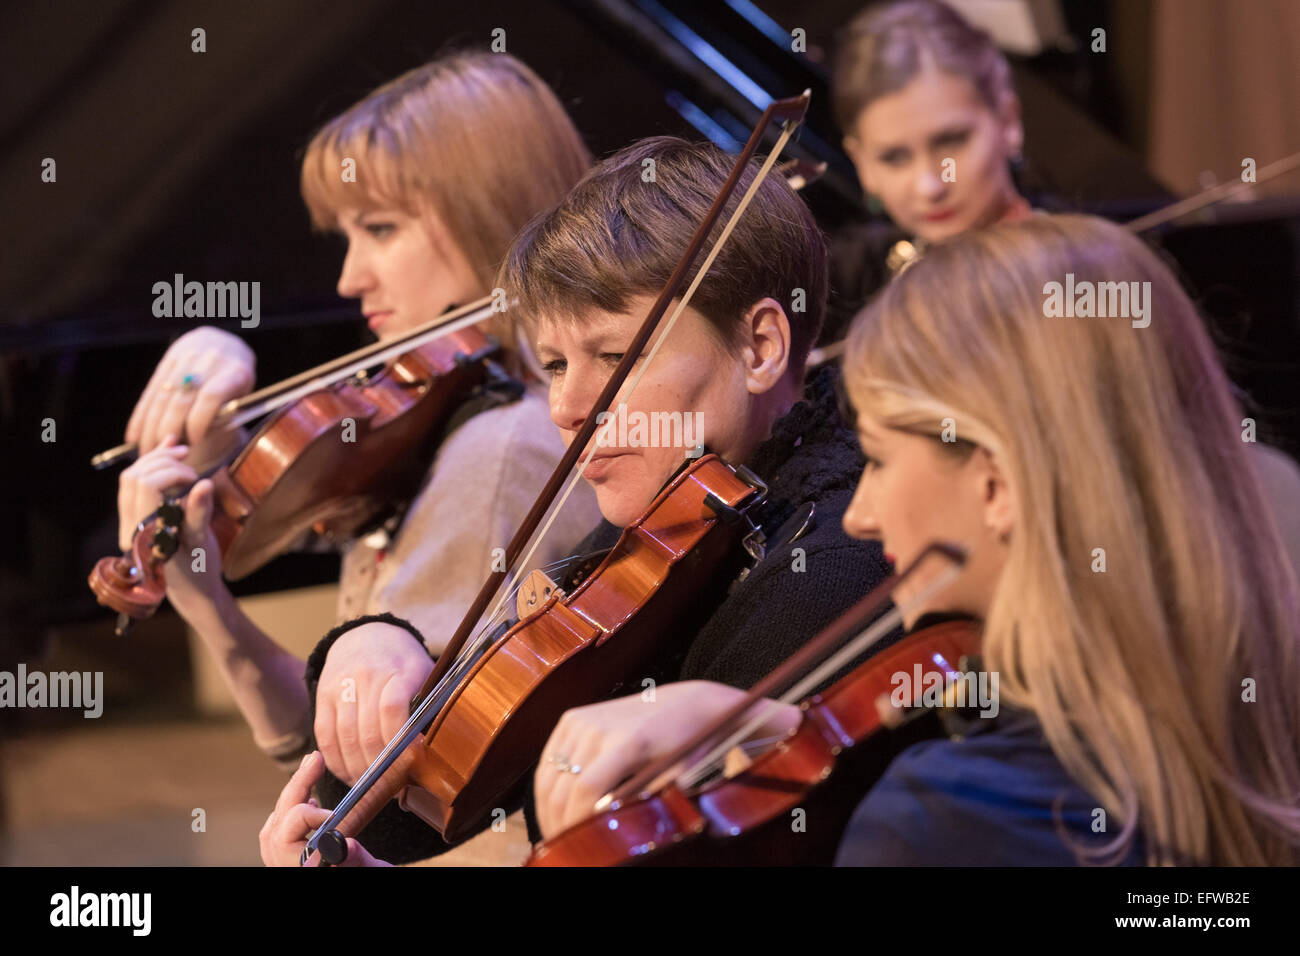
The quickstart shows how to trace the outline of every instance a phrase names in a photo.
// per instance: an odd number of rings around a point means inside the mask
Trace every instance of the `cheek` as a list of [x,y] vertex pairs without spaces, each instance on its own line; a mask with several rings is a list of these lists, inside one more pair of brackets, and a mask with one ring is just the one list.
[[1004,156],[995,137],[994,131],[989,129],[973,139],[967,150],[966,165],[970,174],[964,181],[959,176],[958,185],[974,208],[981,210],[987,207],[997,196],[1006,173]]

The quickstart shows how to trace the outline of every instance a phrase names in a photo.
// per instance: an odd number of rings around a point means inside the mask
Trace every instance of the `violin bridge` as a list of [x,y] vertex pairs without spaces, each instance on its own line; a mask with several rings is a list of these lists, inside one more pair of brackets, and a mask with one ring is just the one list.
[[516,594],[516,614],[521,620],[543,606],[553,593],[558,593],[561,599],[565,594],[552,579],[539,569],[533,569],[520,585]]

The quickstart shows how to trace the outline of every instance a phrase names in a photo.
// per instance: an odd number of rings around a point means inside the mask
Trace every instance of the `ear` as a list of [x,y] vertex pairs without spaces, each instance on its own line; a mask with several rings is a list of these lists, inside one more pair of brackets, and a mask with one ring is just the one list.
[[758,301],[749,308],[742,320],[745,330],[742,338],[747,390],[753,395],[763,394],[775,388],[784,377],[791,363],[791,331],[789,319],[783,306],[775,299],[769,297]]
[[999,462],[987,449],[980,447],[973,453],[972,478],[977,484],[976,492],[982,507],[982,521],[987,531],[1002,543],[1008,541],[1015,528],[1018,507],[1014,494]]

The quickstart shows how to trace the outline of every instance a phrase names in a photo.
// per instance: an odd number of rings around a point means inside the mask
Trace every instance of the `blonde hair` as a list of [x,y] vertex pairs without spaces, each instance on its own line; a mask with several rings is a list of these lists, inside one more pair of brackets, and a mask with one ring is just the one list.
[[[340,209],[396,208],[415,216],[434,214],[444,225],[472,267],[484,295],[489,290],[513,237],[531,218],[558,203],[591,165],[591,156],[556,95],[530,68],[509,54],[467,51],[445,55],[381,86],[318,130],[306,150],[301,169],[301,191],[316,228],[335,228]],[[344,159],[355,160],[356,183],[345,182],[341,174]],[[502,344],[513,345],[513,332]]]
[[[1102,863],[1123,857],[1140,831],[1151,864],[1293,864],[1300,844],[1300,692],[1297,687],[1300,607],[1295,579],[1241,436],[1242,416],[1192,303],[1156,255],[1119,226],[1083,216],[1040,217],[972,232],[937,247],[885,289],[854,323],[845,358],[846,386],[856,409],[887,426],[938,437],[943,417],[955,419],[958,435],[990,450],[1006,477],[1020,513],[986,622],[984,664],[999,673],[1003,703],[1032,709],[1065,770],[1122,824],[1114,839],[1088,858]],[[1149,282],[1149,327],[1137,328],[1125,318],[1047,318],[1045,283],[1065,283],[1067,272],[1079,282]],[[1093,573],[1095,548],[1105,549],[1105,573]]]

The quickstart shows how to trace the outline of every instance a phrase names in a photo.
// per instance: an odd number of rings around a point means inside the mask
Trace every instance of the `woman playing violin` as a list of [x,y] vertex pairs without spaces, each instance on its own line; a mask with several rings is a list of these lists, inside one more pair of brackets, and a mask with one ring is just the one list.
[[[591,162],[581,139],[552,91],[524,64],[505,54],[467,52],[445,56],[383,85],[320,129],[306,150],[300,177],[303,195],[316,226],[339,233],[348,243],[337,292],[358,301],[372,332],[386,340],[487,293],[511,238],[526,221],[561,198]],[[399,522],[347,548],[338,611],[341,621],[383,608],[418,623],[436,654],[489,569],[492,549],[503,546],[563,449],[548,422],[544,392],[533,384],[516,401],[480,399],[443,438],[422,485]],[[189,487],[182,550],[205,545],[209,556],[219,553],[207,522],[213,505],[211,482],[195,480],[210,447],[230,442],[210,426],[221,403],[252,388],[254,355],[237,337],[209,327],[183,335],[165,355],[133,413],[126,432],[144,454],[121,478],[119,507],[124,544],[140,517],[155,508],[164,490]],[[193,573],[185,560],[167,566],[168,597],[217,658],[260,747],[276,758],[293,762],[309,747],[314,725],[301,661],[286,651],[241,613],[210,556],[204,573]],[[385,738],[405,717],[405,702],[432,666],[428,653],[409,644],[385,645],[381,636],[371,646],[339,640],[326,662],[314,718],[315,736],[340,778],[358,773],[362,741]],[[539,559],[545,563],[567,552],[598,517],[589,493],[572,501]],[[498,315],[492,327],[513,374],[527,378],[527,358],[506,318]]]
[[[855,539],[881,541],[890,561],[908,565],[931,540],[950,540],[969,549],[968,565],[956,582],[919,604],[924,578],[901,585],[895,595],[910,625],[930,613],[965,615],[983,623],[982,670],[999,677],[996,716],[975,718],[963,737],[916,744],[897,757],[854,814],[837,856],[840,864],[1295,864],[1300,846],[1297,661],[1300,597],[1241,433],[1241,415],[1194,307],[1156,256],[1123,229],[1092,217],[1039,217],[969,233],[936,249],[892,283],[854,325],[845,361],[845,382],[868,463],[842,524]],[[625,779],[641,757],[667,753],[678,727],[639,726],[636,757],[621,754],[626,701],[569,712],[547,748],[576,749],[598,772],[582,798]],[[1125,318],[1053,318],[1044,313],[1045,286],[1071,272],[1078,281],[1149,282],[1152,323],[1141,329]],[[536,796],[548,834],[590,813],[539,769]]]
[[[663,660],[658,673],[638,675],[633,707],[646,720],[682,721],[678,688],[657,685],[683,679],[708,690],[697,702],[699,714],[716,710],[814,635],[885,571],[877,544],[844,539],[837,527],[862,464],[850,432],[839,419],[833,369],[806,376],[805,359],[822,321],[825,293],[825,244],[805,205],[784,182],[768,177],[635,391],[622,390],[615,404],[625,416],[698,413],[703,432],[696,440],[734,465],[745,464],[768,485],[768,499],[756,519],[767,537],[766,553],[739,580],[720,582],[716,608],[688,641],[682,659]],[[520,312],[550,379],[550,416],[566,442],[571,441],[729,172],[732,161],[713,147],[660,137],[635,144],[598,165],[559,206],[531,223],[514,242],[499,284],[518,297]],[[622,528],[640,515],[694,449],[615,441],[598,450],[583,476],[594,489],[605,521],[578,549],[580,553],[612,545]],[[261,835],[265,862],[296,864],[305,838],[326,816],[304,801],[320,769],[320,757],[309,759],[291,781]],[[537,773],[559,786],[581,785],[587,773],[601,773],[577,742],[565,753],[552,752]],[[351,840],[349,860],[372,860]],[[391,622],[361,625],[401,633]],[[752,167],[741,179],[740,192],[754,178]],[[635,748],[635,736],[619,740]]]

